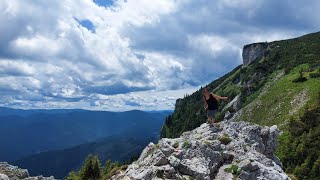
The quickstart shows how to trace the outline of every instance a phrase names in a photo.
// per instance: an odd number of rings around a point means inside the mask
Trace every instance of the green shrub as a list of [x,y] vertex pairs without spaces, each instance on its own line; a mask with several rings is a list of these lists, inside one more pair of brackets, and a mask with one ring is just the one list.
[[221,143],[226,145],[230,143],[232,141],[230,137],[229,138],[228,134],[225,134],[219,138],[219,141],[221,141]]
[[309,76],[311,78],[316,78],[320,77],[320,73],[310,73]]
[[232,107],[233,106],[229,107],[225,110],[228,111],[231,113],[235,113],[237,111]]
[[295,83],[299,82],[303,82],[307,80],[307,78],[303,76],[303,70],[302,68],[299,72],[299,76],[293,80],[291,81],[293,82],[297,82]]
[[183,146],[181,147],[186,148],[187,148],[191,147],[191,143],[188,141],[184,141]]
[[111,160],[107,160],[104,167],[103,174],[107,174],[111,172],[114,168],[119,167],[122,165],[118,162],[117,161],[113,162]]
[[285,66],[284,73],[285,75],[289,74],[290,70],[291,72],[292,67],[288,67],[290,66],[286,67]]
[[298,180],[298,178],[292,174],[287,174],[290,178],[292,180]]
[[156,172],[156,176],[159,178],[164,179],[164,171],[163,170],[159,170]]
[[110,179],[112,176],[116,175],[119,171],[120,169],[121,171],[121,165],[120,167],[116,167],[111,170],[106,176],[105,174],[106,179]]
[[179,142],[177,140],[173,145],[174,148],[178,148],[179,146]]
[[293,80],[291,81],[296,83],[300,82],[304,82],[307,81],[307,78],[305,77],[298,77]]
[[209,146],[210,144],[211,146],[211,142],[207,141],[204,141],[205,144]]
[[225,114],[225,112],[218,112],[215,114],[215,118],[217,122],[221,122],[224,118]]
[[232,173],[235,177],[239,176],[239,175],[241,172],[241,170],[237,165],[233,164],[232,163],[231,167],[224,169],[225,172]]
[[160,147],[159,143],[158,145],[157,143],[155,146],[156,149],[159,149]]

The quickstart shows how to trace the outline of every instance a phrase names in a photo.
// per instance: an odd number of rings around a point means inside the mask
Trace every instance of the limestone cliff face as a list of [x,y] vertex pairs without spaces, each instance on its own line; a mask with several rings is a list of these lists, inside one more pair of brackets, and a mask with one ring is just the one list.
[[17,166],[13,166],[5,162],[0,162],[0,180],[56,180],[53,176],[49,177],[38,176],[34,177],[30,177],[29,174],[28,170],[19,168]]
[[255,43],[253,44],[245,45],[243,49],[242,55],[243,59],[243,64],[246,65],[250,64],[253,61],[258,58],[260,58],[264,56],[264,52],[265,53],[268,46],[268,43]]
[[290,179],[281,168],[282,166],[279,160],[274,154],[277,144],[277,138],[279,131],[276,126],[268,127],[263,127],[245,122],[235,122],[231,119],[222,122],[215,126],[210,126],[204,123],[200,127],[185,133],[179,138],[172,139],[164,138],[160,140],[158,144],[151,143],[145,148],[137,161],[128,166],[127,170],[123,171],[111,178],[115,180],[122,179],[128,180],[135,179],[147,180],[150,179],[190,179],[205,180],[216,179],[231,180],[236,177],[243,180],[269,179],[270,180],[288,180]]

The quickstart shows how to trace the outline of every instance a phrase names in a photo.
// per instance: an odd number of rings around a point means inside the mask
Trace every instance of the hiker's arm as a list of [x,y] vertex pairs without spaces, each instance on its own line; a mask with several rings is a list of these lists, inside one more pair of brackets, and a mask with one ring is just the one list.
[[218,100],[227,100],[228,98],[229,97],[225,97],[219,96],[217,95],[212,93],[213,96]]
[[204,108],[207,109],[208,107],[208,105],[205,99],[205,97],[203,97],[204,103]]

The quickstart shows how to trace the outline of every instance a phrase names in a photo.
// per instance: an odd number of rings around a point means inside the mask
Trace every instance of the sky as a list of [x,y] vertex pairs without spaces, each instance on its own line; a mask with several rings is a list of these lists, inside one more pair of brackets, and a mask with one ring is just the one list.
[[37,0],[0,0],[0,106],[26,109],[43,108],[78,108],[96,110],[121,111],[134,109],[147,110],[173,110],[176,99],[193,92],[230,71],[242,63],[242,49],[244,45],[256,42],[271,41],[296,37],[309,33],[319,31],[320,23],[320,1],[316,0],[198,0],[61,0],[57,1]]

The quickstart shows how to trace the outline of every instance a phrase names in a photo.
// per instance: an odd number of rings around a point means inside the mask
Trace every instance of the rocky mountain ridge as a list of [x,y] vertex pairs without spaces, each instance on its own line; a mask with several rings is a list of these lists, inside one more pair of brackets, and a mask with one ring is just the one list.
[[19,168],[20,167],[14,166],[13,166],[5,162],[0,162],[0,180],[56,180],[53,176],[47,177],[40,176],[32,177],[29,174],[28,170]]
[[281,163],[274,153],[277,146],[277,137],[279,133],[278,126],[264,127],[242,121],[236,122],[232,119],[218,123],[216,126],[211,126],[206,123],[191,131],[184,132],[181,137],[173,139],[165,138],[161,139],[158,144],[150,143],[143,151],[137,161],[128,166],[127,170],[123,171],[112,177],[113,180],[124,179],[182,179],[197,179],[201,180],[218,179],[223,180],[236,178],[246,180],[264,179],[277,180],[286,180],[291,179],[283,172]]

